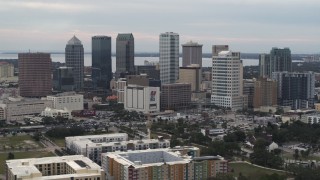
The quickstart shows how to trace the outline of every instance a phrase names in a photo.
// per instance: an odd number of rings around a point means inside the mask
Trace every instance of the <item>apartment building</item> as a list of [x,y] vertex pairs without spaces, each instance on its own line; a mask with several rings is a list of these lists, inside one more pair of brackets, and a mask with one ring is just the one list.
[[32,179],[43,180],[64,180],[68,179],[79,180],[89,179],[94,180],[105,180],[105,173],[103,169],[98,165],[94,163],[89,159],[81,155],[75,155],[73,156],[49,157],[39,158],[23,159],[11,160],[7,160],[5,166],[6,180],[28,180]]

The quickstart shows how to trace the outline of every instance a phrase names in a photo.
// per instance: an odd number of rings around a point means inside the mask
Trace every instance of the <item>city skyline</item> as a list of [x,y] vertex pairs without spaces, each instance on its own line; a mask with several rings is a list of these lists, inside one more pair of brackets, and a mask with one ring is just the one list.
[[37,0],[23,1],[19,0],[13,1],[5,1],[1,0],[0,15],[5,18],[0,19],[0,51],[12,51],[25,52],[29,50],[50,52],[55,51],[62,52],[66,41],[75,34],[83,42],[85,53],[91,50],[91,37],[97,35],[112,36],[112,49],[115,49],[115,38],[118,33],[133,33],[136,41],[136,52],[158,52],[158,35],[163,32],[175,32],[180,34],[180,45],[191,40],[203,44],[203,53],[210,53],[212,44],[229,44],[236,51],[247,53],[267,53],[271,47],[289,47],[293,53],[320,53],[320,27],[317,23],[320,19],[317,13],[320,6],[320,2],[313,0],[300,1],[296,0],[286,0],[279,2],[275,0],[244,0],[240,1],[232,0],[227,1],[219,0],[211,1],[207,0],[193,1],[187,0],[182,2],[177,0],[169,1],[168,0],[152,2],[144,0],[139,0],[134,2],[126,1],[104,1],[98,0],[93,3],[89,1],[66,1],[57,0],[53,2],[48,0],[42,1]]

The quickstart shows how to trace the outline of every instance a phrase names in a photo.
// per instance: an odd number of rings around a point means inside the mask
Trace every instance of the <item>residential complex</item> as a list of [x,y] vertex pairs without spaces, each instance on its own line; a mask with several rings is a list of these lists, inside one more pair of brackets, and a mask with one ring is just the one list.
[[233,109],[234,110],[242,109],[247,107],[247,98],[243,94],[243,71],[242,62],[240,59],[240,52],[224,51],[218,52],[218,56],[213,56],[212,65],[212,88],[211,103],[214,103],[215,105]]
[[183,83],[176,83],[172,84],[167,84],[161,85],[161,95],[160,97],[161,101],[160,105],[162,110],[177,110],[181,109],[188,108],[191,102],[191,84]]
[[78,180],[82,179],[103,180],[105,179],[105,173],[103,169],[98,165],[94,163],[89,159],[81,155],[77,155],[73,156],[49,157],[39,158],[25,159],[7,160],[5,166],[6,180],[29,180],[33,179],[40,180],[64,180],[71,179]]
[[117,38],[116,39],[116,78],[118,78],[123,75],[120,74],[134,74],[134,38],[132,33],[128,33],[126,34],[118,34]]
[[92,74],[93,88],[97,88],[98,87],[104,89],[109,89],[110,81],[112,78],[112,69],[111,48],[111,37],[107,36],[93,36],[92,39]]
[[53,108],[62,110],[66,108],[67,110],[72,111],[82,110],[84,109],[83,100],[83,95],[79,94],[77,94],[74,92],[64,92],[66,93],[62,93],[50,96],[47,96],[47,100],[53,101]]
[[202,68],[202,47],[203,45],[196,43],[198,42],[193,42],[191,41],[184,44],[182,44],[182,66],[185,67],[189,66],[193,64],[198,64],[200,68],[201,66]]
[[278,105],[286,106],[290,106],[293,109],[301,109],[305,108],[314,107],[315,82],[315,74],[312,72],[301,73],[289,72],[273,72],[272,74],[272,78],[277,81],[277,97]]
[[160,67],[160,79],[162,84],[169,84],[174,83],[178,80],[179,68],[179,35],[176,33],[171,32],[168,32],[160,34],[159,39],[159,49],[160,55],[159,59]]
[[51,58],[49,53],[18,53],[19,80],[20,96],[25,97],[44,97],[51,94],[52,87],[51,68]]
[[68,42],[65,49],[65,59],[66,65],[67,67],[71,67],[73,68],[73,72],[75,88],[73,88],[77,91],[81,91],[84,85],[84,49],[82,44],[80,40],[75,36],[73,36]]
[[68,148],[69,152],[75,154],[79,155],[83,155],[87,157],[93,161],[99,164],[101,164],[101,155],[102,153],[119,151],[142,150],[149,149],[155,149],[166,148],[170,147],[170,140],[160,138],[158,139],[149,139],[124,141],[94,142],[92,140],[88,139],[77,140],[73,141],[71,148]]
[[125,180],[156,179],[170,180],[187,179],[206,179],[210,177],[215,177],[219,173],[226,173],[228,169],[227,161],[220,157],[219,156],[199,157],[184,156],[179,153],[173,152],[168,149],[150,149],[146,150],[142,150],[123,152],[118,152],[106,153],[102,155],[102,168],[105,170],[107,179],[121,179]]

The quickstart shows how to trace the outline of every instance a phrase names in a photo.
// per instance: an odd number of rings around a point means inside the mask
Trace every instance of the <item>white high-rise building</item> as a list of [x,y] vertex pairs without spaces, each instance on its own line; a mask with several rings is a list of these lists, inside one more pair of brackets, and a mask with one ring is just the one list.
[[231,108],[232,110],[236,110],[246,108],[247,104],[246,96],[243,95],[243,65],[240,59],[240,52],[224,51],[220,51],[217,56],[213,56],[212,65],[212,89],[211,102],[218,106],[226,107],[227,108]]
[[168,32],[160,34],[159,39],[159,47],[160,57],[159,61],[160,65],[160,79],[162,84],[169,84],[174,83],[178,80],[179,66],[179,35],[176,33],[171,32]]

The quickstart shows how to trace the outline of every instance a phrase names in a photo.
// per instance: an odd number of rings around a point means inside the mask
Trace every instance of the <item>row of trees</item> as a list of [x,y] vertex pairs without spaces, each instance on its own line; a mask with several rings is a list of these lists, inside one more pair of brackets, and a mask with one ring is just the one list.
[[255,128],[255,136],[257,137],[261,137],[265,136],[266,133],[272,135],[272,139],[280,145],[286,142],[295,141],[317,145],[315,144],[319,143],[320,137],[320,125],[318,124],[312,124],[312,125],[304,123],[300,121],[296,121],[290,124],[286,123],[281,125],[280,128],[276,125],[271,124],[269,123],[267,127],[261,127]]
[[55,138],[64,138],[70,136],[79,136],[84,135],[85,131],[82,127],[73,127],[69,128],[61,127],[57,127],[52,129],[51,129],[48,131],[46,133],[47,136]]

